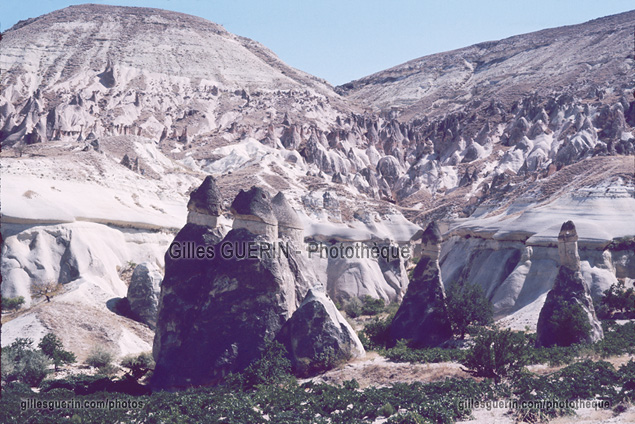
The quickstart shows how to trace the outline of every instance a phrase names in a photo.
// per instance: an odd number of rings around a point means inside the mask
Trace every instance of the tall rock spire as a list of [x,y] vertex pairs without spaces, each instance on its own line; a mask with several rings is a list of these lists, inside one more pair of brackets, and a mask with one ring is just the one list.
[[433,220],[422,234],[422,256],[414,270],[413,275],[402,303],[392,322],[390,330],[391,339],[395,342],[399,339],[409,339],[413,347],[435,347],[448,340],[452,337],[452,331],[445,301],[445,295],[438,261],[440,252],[442,237],[437,225]]
[[567,221],[562,226],[558,238],[558,248],[560,259],[560,265],[553,288],[549,292],[539,316],[537,327],[537,346],[551,346],[555,345],[566,346],[576,343],[595,343],[603,338],[602,328],[596,316],[588,286],[580,271],[580,261],[577,243],[578,238],[575,226],[572,221]]

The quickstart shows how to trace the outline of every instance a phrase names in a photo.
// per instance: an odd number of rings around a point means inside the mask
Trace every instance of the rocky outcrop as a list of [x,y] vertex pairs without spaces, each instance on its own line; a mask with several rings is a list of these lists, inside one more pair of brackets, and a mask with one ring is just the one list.
[[222,196],[216,184],[216,180],[211,176],[207,176],[201,185],[191,193],[188,205],[188,215],[187,222],[193,224],[207,226],[213,228],[217,227],[217,220],[222,212]]
[[273,241],[278,235],[278,222],[273,210],[270,195],[261,188],[253,186],[249,191],[241,190],[234,200],[231,206],[231,211],[234,216],[233,229],[245,228],[250,232],[254,234],[264,235]]
[[442,239],[438,226],[435,222],[431,222],[422,235],[422,245],[421,258],[415,269],[402,303],[393,320],[390,329],[390,335],[393,342],[402,339],[408,339],[413,347],[431,347],[438,346],[452,337],[452,331],[445,301],[445,295],[438,261],[440,253],[440,247]]
[[145,323],[152,329],[156,328],[157,311],[159,300],[161,283],[163,276],[159,269],[154,265],[150,263],[143,263],[136,266],[133,272],[127,294],[128,301],[133,317],[139,321]]
[[363,356],[365,352],[361,343],[355,332],[336,308],[332,301],[322,290],[312,289],[307,294],[300,306],[282,328],[277,338],[287,348],[292,364],[292,368],[295,374],[301,376],[306,376],[329,369],[352,358]]
[[544,305],[540,312],[537,328],[537,346],[549,347],[554,345],[567,346],[576,343],[595,343],[603,338],[602,328],[596,316],[589,288],[580,271],[580,261],[577,244],[578,238],[575,226],[572,221],[567,221],[562,226],[558,238],[558,249],[560,260],[560,264],[553,288],[549,292]]
[[161,295],[153,353],[157,364],[151,385],[156,389],[174,389],[219,383],[228,373],[241,371],[260,356],[267,343],[273,339],[296,309],[309,288],[309,279],[305,277],[303,268],[297,265],[301,260],[292,248],[285,253],[273,250],[276,233],[270,233],[268,226],[278,230],[269,195],[261,189],[253,187],[249,192],[241,191],[232,204],[232,209],[236,214],[233,229],[221,240],[214,236],[211,228],[187,224],[174,241],[182,244],[197,246],[187,252],[202,251],[202,256],[195,258],[171,257],[170,252],[166,255],[166,269]]
[[288,239],[298,246],[303,242],[303,225],[294,209],[290,205],[283,193],[279,192],[271,201],[273,211],[278,223],[278,239]]

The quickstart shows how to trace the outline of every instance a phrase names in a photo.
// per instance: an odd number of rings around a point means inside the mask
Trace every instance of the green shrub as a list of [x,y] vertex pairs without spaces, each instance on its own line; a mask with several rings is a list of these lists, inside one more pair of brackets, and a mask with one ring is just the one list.
[[393,361],[398,362],[425,363],[452,362],[462,361],[465,357],[465,351],[458,349],[429,348],[421,349],[414,349],[409,347],[407,341],[404,339],[397,341],[396,345],[392,348],[381,351],[381,354]]
[[2,297],[2,309],[5,310],[9,311],[16,310],[20,309],[25,302],[25,300],[23,296],[17,296],[19,297],[11,298],[6,298]]
[[110,374],[113,370],[113,366],[112,362],[114,358],[113,353],[107,350],[100,346],[95,346],[91,351],[86,359],[86,363],[90,366],[95,367],[100,369],[100,371],[106,374]]
[[502,331],[498,330],[484,330],[475,338],[473,346],[466,352],[466,356],[462,363],[466,368],[465,371],[473,375],[481,377],[493,378],[497,383],[503,378],[522,370],[526,364],[528,359],[528,349],[527,340],[523,333],[516,333],[508,329]]
[[385,300],[380,298],[376,299],[366,294],[362,299],[361,314],[364,315],[369,315],[371,316],[379,314],[385,310]]
[[42,352],[33,348],[31,339],[18,338],[10,345],[2,349],[2,380],[6,382],[17,381],[34,387],[39,385],[48,373],[48,368],[51,362]]
[[450,284],[446,292],[446,298],[448,313],[451,323],[453,333],[463,339],[470,325],[487,325],[492,322],[493,314],[493,309],[491,303],[486,297],[480,285],[467,283],[463,278]]
[[351,318],[355,318],[361,315],[362,313],[362,305],[360,299],[356,298],[351,298],[346,304],[344,308],[345,313],[346,312],[347,316]]
[[394,317],[394,313],[383,319],[375,318],[364,326],[363,332],[365,335],[364,339],[367,341],[367,345],[363,346],[367,349],[380,349],[386,346],[390,341],[390,333],[389,335],[390,326]]
[[623,365],[619,368],[620,382],[621,387],[620,394],[620,399],[623,401],[631,402],[635,401],[635,363],[631,358],[628,363]]
[[578,341],[587,339],[592,329],[585,311],[579,304],[572,302],[570,303],[565,303],[559,308],[555,310],[549,319],[549,328],[553,328],[554,338],[560,346],[570,346]]
[[411,411],[404,414],[400,414],[389,419],[385,424],[425,424],[431,422],[426,420],[419,414]]
[[610,316],[617,312],[625,313],[629,316],[635,315],[635,289],[632,287],[626,288],[624,280],[620,279],[617,284],[613,284],[603,293],[603,297],[599,300],[600,308],[600,312],[604,315]]
[[394,407],[389,403],[386,403],[379,409],[378,413],[383,416],[387,418],[391,416],[396,412]]
[[43,337],[38,346],[44,354],[52,360],[55,366],[57,371],[60,365],[73,363],[77,360],[75,356],[72,352],[64,350],[62,342],[52,333],[48,333]]
[[384,299],[376,299],[369,295],[364,295],[361,299],[355,298],[352,299],[347,302],[344,310],[350,318],[355,318],[364,315],[373,316],[385,311],[386,307]]
[[293,380],[291,373],[291,364],[287,356],[287,352],[284,346],[276,341],[272,341],[266,347],[260,359],[254,362],[246,368],[242,375],[242,382],[245,388],[252,388],[259,385],[272,385],[288,383]]
[[593,399],[598,397],[614,399],[617,394],[616,386],[620,383],[620,376],[611,364],[605,361],[599,361],[585,360],[585,361],[574,363],[549,376],[549,383],[552,389],[560,399]]
[[128,369],[128,375],[129,375],[136,380],[138,380],[154,369],[155,363],[153,356],[150,352],[143,352],[136,356],[134,355],[128,355],[121,360],[121,366]]

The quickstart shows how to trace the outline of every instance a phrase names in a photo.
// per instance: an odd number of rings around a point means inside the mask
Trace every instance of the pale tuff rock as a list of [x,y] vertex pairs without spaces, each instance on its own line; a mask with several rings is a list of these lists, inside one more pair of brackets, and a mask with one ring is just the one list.
[[237,229],[244,228],[256,235],[263,235],[272,240],[276,239],[278,235],[278,222],[272,207],[270,195],[261,188],[253,186],[249,191],[241,190],[234,200],[231,206],[231,211],[234,216],[233,229]]
[[422,257],[427,257],[437,262],[437,267],[440,253],[441,244],[442,240],[442,236],[438,226],[437,226],[436,222],[431,222],[421,236],[422,252]]
[[188,215],[187,222],[193,224],[215,228],[217,225],[217,220],[222,211],[222,197],[215,180],[212,176],[207,176],[201,185],[191,193],[188,205]]
[[309,291],[299,307],[281,329],[277,339],[284,344],[289,354],[294,372],[299,375],[308,375],[328,369],[353,358],[360,357],[365,354],[364,348],[355,332],[336,308],[332,301],[322,290],[313,288]]
[[278,238],[281,239],[287,238],[299,246],[303,241],[303,226],[295,210],[290,205],[283,193],[279,192],[272,200],[271,203],[273,211],[278,223]]
[[146,324],[152,329],[156,328],[157,311],[159,300],[161,283],[163,276],[160,270],[154,265],[150,263],[143,263],[136,266],[133,272],[127,294],[128,303],[135,319]]
[[[567,221],[562,225],[558,239],[558,247],[560,259],[560,267],[553,288],[548,294],[544,305],[540,312],[537,327],[537,346],[569,345],[575,343],[595,343],[604,337],[601,325],[596,316],[588,285],[580,271],[580,262],[577,247],[578,236],[573,221]],[[577,313],[572,311],[579,311],[582,321],[586,320],[590,329],[586,335],[579,331],[570,330],[564,327],[571,323],[561,323],[562,317],[570,313]]]
[[560,259],[560,265],[568,268],[574,271],[580,271],[580,258],[578,252],[578,236],[574,225],[572,221],[567,221],[562,226],[558,236],[558,251]]
[[435,222],[431,222],[422,235],[422,256],[414,270],[413,275],[402,303],[393,320],[390,329],[391,338],[394,342],[400,339],[409,339],[414,347],[431,347],[438,346],[452,337],[452,331],[445,301],[445,295],[439,267],[438,257],[440,252],[441,234]]

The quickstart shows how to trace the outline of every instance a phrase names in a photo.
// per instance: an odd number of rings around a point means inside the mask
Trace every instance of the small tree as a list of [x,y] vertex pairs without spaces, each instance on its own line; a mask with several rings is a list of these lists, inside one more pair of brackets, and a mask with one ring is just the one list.
[[487,330],[481,331],[474,341],[474,345],[467,351],[466,356],[462,363],[466,367],[465,371],[473,375],[481,377],[493,378],[497,384],[502,378],[513,374],[521,370],[527,362],[528,358],[528,343],[523,333],[518,333],[512,332],[509,328],[503,331],[497,330]]
[[136,380],[138,380],[154,369],[155,363],[151,353],[147,352],[143,352],[137,356],[129,355],[123,358],[121,362],[121,366],[128,369],[128,375],[129,375]]
[[243,377],[246,388],[251,388],[257,385],[263,384],[270,385],[282,384],[292,380],[291,371],[291,363],[287,357],[287,352],[285,346],[276,341],[271,341],[266,347],[261,358],[254,362],[244,370]]
[[46,356],[53,360],[55,367],[56,372],[61,365],[73,363],[76,361],[76,357],[72,352],[64,350],[62,342],[53,333],[49,333],[43,337],[38,346]]
[[575,343],[588,339],[590,333],[592,329],[587,314],[579,304],[575,303],[564,303],[561,307],[555,310],[550,318],[548,327],[552,329],[553,333],[553,340],[557,341],[557,345],[562,346],[570,346]]
[[50,298],[61,290],[62,286],[60,283],[53,281],[49,281],[45,282],[41,281],[40,282],[34,283],[31,287],[31,292],[34,297],[45,297],[48,303],[50,302]]
[[20,309],[21,307],[25,302],[25,300],[23,296],[17,296],[19,297],[11,298],[6,298],[2,297],[2,309],[7,311]]
[[462,278],[457,281],[451,283],[447,290],[446,297],[448,312],[453,332],[463,340],[469,326],[474,324],[483,325],[487,325],[492,322],[493,314],[493,310],[491,304],[484,294],[482,289],[479,285],[468,283]]
[[609,313],[613,313],[617,311],[624,313],[635,313],[635,289],[632,287],[626,289],[624,280],[619,280],[617,284],[612,284],[604,293],[600,302],[608,309]]
[[47,376],[50,361],[43,352],[33,348],[33,340],[25,338],[18,338],[10,345],[2,349],[2,380],[6,382],[17,381],[28,384],[32,386],[37,386]]

